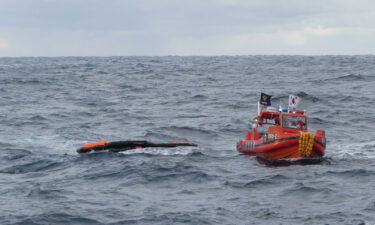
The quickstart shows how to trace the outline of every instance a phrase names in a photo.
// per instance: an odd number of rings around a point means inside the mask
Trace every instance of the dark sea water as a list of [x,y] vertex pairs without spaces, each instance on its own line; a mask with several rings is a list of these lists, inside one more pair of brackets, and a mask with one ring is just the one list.
[[[114,57],[0,58],[0,224],[117,224],[351,224],[375,224],[375,56],[249,56],[223,57]],[[256,105],[261,91],[272,95],[273,104],[286,105],[289,93],[302,97],[301,107],[310,114],[310,129],[326,129],[327,141],[326,157],[318,164],[271,165],[256,158],[240,154],[235,150],[236,142],[242,138],[249,127],[249,119],[256,114]],[[155,141],[192,141],[200,147],[182,147],[171,149],[140,149],[122,153],[106,152],[81,156],[74,151],[83,144],[102,140],[115,141],[132,139]]]

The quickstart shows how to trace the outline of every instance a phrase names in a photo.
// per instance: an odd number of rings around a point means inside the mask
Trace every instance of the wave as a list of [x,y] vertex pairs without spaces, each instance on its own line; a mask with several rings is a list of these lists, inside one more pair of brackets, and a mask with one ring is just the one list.
[[306,101],[315,103],[318,102],[324,102],[324,99],[318,97],[307,93],[303,91],[299,91],[301,92],[292,93],[284,94],[278,96],[272,97],[272,101],[275,102],[281,102],[287,100],[285,99],[289,99],[289,94],[293,94],[298,96],[303,99],[301,100],[304,102]]
[[137,168],[137,165],[131,166],[125,166],[117,162],[112,162],[112,168],[97,168],[97,166],[89,167],[87,169],[83,169],[82,177],[86,180],[91,180],[103,182],[109,181],[116,182],[121,182],[122,185],[126,184],[129,185],[144,183],[144,172],[141,168]]
[[[59,167],[62,163],[45,159],[28,159],[28,161],[31,160],[31,162],[23,162],[19,164],[15,165],[14,165],[0,169],[0,173],[15,174],[21,174],[33,172],[37,172],[51,170]],[[20,159],[24,158],[23,155],[22,157],[17,158],[15,159]]]
[[374,213],[375,211],[375,201],[371,201],[373,202],[369,203],[365,209],[366,211]]
[[58,200],[56,199],[66,199],[68,194],[68,191],[54,187],[45,185],[42,185],[38,183],[34,183],[29,191],[26,196],[29,198],[43,199],[47,200],[52,199]]
[[80,173],[85,180],[94,180],[98,182],[110,182],[122,186],[127,186],[143,184],[153,185],[164,184],[169,184],[182,182],[186,182],[190,184],[208,182],[216,179],[217,175],[210,174],[191,163],[195,161],[189,159],[200,157],[199,153],[191,154],[186,156],[182,156],[186,160],[180,161],[182,159],[180,155],[170,156],[166,157],[162,155],[151,155],[148,153],[131,154],[132,157],[126,157],[114,158],[111,155],[112,160],[106,160],[103,167],[103,163],[99,163],[101,159],[106,158],[107,157],[89,157],[92,161],[91,166],[87,165],[89,169],[82,168]]
[[273,175],[268,177],[254,180],[247,182],[225,181],[224,184],[225,186],[229,186],[235,188],[255,188],[255,189],[268,187],[277,185],[284,182],[291,181],[291,178],[287,177],[283,175],[277,174],[278,175]]
[[338,124],[343,123],[338,121],[337,122],[337,123],[331,120],[327,119],[323,119],[319,117],[309,117],[308,123],[309,122],[311,124],[317,124],[321,125],[326,124],[330,124],[335,123],[333,124]]
[[30,87],[40,86],[47,85],[52,85],[57,83],[58,81],[58,79],[57,78],[52,76],[50,77],[37,77],[24,76],[20,77],[12,77],[4,78],[0,81],[4,84],[13,85],[20,85]]
[[368,106],[373,104],[374,99],[370,98],[373,96],[359,95],[336,95],[331,97],[335,102],[341,102],[346,103],[350,106],[351,104],[349,103],[358,102],[360,106],[361,105]]
[[92,225],[99,225],[103,224],[102,222],[91,218],[80,215],[76,215],[67,213],[59,213],[52,212],[48,213],[43,213],[38,215],[30,216],[24,216],[22,217],[27,217],[29,218],[20,219],[16,219],[19,220],[15,222],[15,224],[22,225],[28,225],[49,224],[71,224]]
[[327,187],[312,187],[299,182],[293,185],[293,187],[285,189],[283,192],[288,195],[309,195],[316,194],[329,195],[336,192],[332,189]]
[[175,140],[173,141],[184,140],[193,142],[197,142],[197,140],[202,141],[211,140],[216,138],[219,136],[217,132],[201,128],[192,127],[188,126],[171,126],[167,127],[159,127],[148,132],[149,135],[154,135],[160,137],[172,138],[175,137],[179,140]]
[[321,102],[324,100],[313,95],[311,95],[303,91],[300,92],[297,92],[296,95],[300,97],[304,100],[307,100],[315,103],[316,102]]
[[[362,219],[360,218],[367,218],[369,217],[364,214],[359,213],[358,214],[356,210],[350,210],[339,208],[332,207],[332,209],[314,213],[304,217],[304,218],[300,217],[300,222],[295,224],[317,224],[317,221],[320,221],[321,224],[342,224],[361,225],[365,225],[370,224],[372,220]],[[309,223],[306,223],[306,221],[309,221]]]
[[323,175],[331,176],[336,177],[352,178],[354,177],[358,178],[359,177],[366,177],[373,176],[375,175],[375,171],[366,169],[350,169],[348,170],[336,170],[324,172]]
[[150,209],[150,212],[146,212],[140,217],[132,219],[127,219],[112,223],[106,223],[110,225],[135,224],[153,224],[157,225],[174,224],[215,224],[223,222],[213,218],[205,216],[205,209],[195,212],[176,211],[163,213],[158,213],[156,209]]
[[8,161],[15,161],[24,157],[26,157],[32,155],[32,152],[27,150],[21,149],[14,149],[12,148],[8,150],[2,149],[2,152],[1,159]]
[[140,149],[130,150],[122,153],[125,154],[138,154],[151,155],[168,156],[179,155],[183,156],[188,155],[192,153],[195,147],[191,147],[185,146],[184,147],[164,148],[146,148],[139,150]]
[[341,76],[334,78],[324,80],[326,81],[353,81],[364,80],[365,78],[366,77],[360,74],[350,74]]
[[373,75],[354,74],[347,74],[349,75],[344,75],[332,78],[323,79],[313,80],[314,83],[321,84],[325,84],[331,82],[340,83],[341,81],[346,83],[349,82],[355,83],[361,81],[359,82],[368,81],[373,81],[375,80],[375,76]]
[[260,164],[265,166],[268,167],[281,167],[286,166],[305,165],[312,165],[324,163],[329,163],[329,159],[325,158],[326,157],[316,158],[308,158],[288,159],[273,159],[261,157],[256,157],[256,159]]
[[161,132],[151,131],[147,131],[145,135],[142,138],[149,140],[158,141],[164,141],[168,142],[175,141],[188,141],[188,139],[186,138],[173,135],[160,133]]
[[194,184],[207,183],[213,180],[215,180],[216,176],[210,175],[204,172],[198,170],[196,171],[188,171],[178,172],[169,170],[168,172],[165,172],[161,174],[160,173],[156,174],[146,175],[146,179],[148,184],[152,185],[152,183],[168,183],[168,185],[172,185],[171,181],[172,182],[187,182],[190,184]]
[[209,98],[205,95],[201,94],[198,94],[193,96],[192,95],[191,99],[196,100],[202,100],[207,99]]
[[335,152],[334,157],[338,159],[342,159],[351,158],[364,160],[369,159],[374,159],[375,157],[375,141],[371,140],[370,141],[354,142],[339,142],[330,144],[330,147],[331,151]]

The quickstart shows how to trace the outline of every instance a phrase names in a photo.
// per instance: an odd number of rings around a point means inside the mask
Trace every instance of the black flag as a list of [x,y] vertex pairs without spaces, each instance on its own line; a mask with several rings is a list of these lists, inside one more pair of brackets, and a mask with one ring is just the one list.
[[266,93],[261,93],[260,101],[258,102],[262,105],[269,106],[271,106],[271,97],[273,96],[269,95],[265,94]]

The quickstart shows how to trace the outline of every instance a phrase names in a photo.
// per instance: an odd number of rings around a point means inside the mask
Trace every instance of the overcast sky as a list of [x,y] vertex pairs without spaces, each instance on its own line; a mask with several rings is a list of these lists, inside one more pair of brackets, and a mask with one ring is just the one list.
[[0,0],[0,56],[81,56],[176,55],[219,55],[290,54],[317,55],[336,54],[375,54],[375,0],[370,0]]

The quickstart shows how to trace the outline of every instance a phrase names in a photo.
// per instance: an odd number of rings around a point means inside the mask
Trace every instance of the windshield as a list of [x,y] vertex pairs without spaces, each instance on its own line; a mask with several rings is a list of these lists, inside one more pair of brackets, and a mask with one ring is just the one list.
[[297,129],[307,129],[306,117],[298,116],[287,115],[283,115],[282,118],[282,125],[284,128]]

